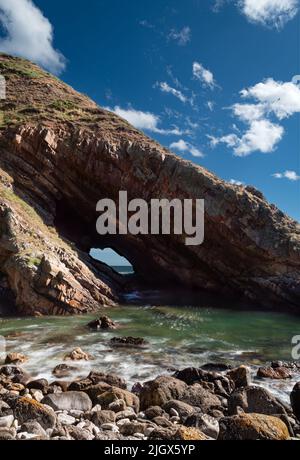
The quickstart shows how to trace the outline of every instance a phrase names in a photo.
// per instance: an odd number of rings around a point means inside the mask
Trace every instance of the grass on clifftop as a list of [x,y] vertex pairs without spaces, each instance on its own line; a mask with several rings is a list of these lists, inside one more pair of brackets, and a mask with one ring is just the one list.
[[87,96],[79,93],[53,75],[27,60],[6,55],[0,52],[0,74],[6,78],[6,100],[0,100],[0,129],[4,130],[10,127],[19,126],[27,124],[42,124],[46,126],[61,125],[66,123],[91,131],[113,132],[114,130],[119,134],[123,130],[133,135],[140,133],[127,122],[108,111],[102,109]]

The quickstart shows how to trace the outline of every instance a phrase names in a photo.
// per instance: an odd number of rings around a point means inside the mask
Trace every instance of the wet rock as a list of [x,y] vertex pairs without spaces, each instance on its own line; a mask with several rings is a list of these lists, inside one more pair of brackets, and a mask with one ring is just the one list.
[[183,381],[188,385],[191,385],[195,383],[201,382],[201,383],[205,382],[213,385],[213,389],[215,393],[226,397],[234,390],[234,386],[231,380],[227,377],[219,373],[215,372],[209,372],[204,370],[200,368],[187,368],[183,370],[177,371],[174,375],[174,377]]
[[47,433],[46,432],[40,424],[36,421],[30,421],[22,424],[21,428],[21,432],[25,432],[30,434],[34,434],[34,435],[46,438],[47,437]]
[[91,381],[93,385],[103,382],[115,387],[118,387],[122,389],[127,389],[127,386],[126,381],[122,378],[115,374],[107,374],[99,372],[92,371],[88,376],[87,379]]
[[72,366],[65,364],[59,364],[53,369],[52,373],[55,377],[59,378],[63,378],[68,377],[74,372],[78,369],[74,366]]
[[152,381],[146,382],[143,387],[140,396],[141,409],[144,410],[152,406],[162,406],[169,401],[174,400],[181,400],[188,386],[181,380],[171,377],[165,376],[161,376]]
[[228,411],[229,415],[235,415],[241,410],[247,413],[253,413],[269,415],[273,415],[286,414],[286,408],[284,404],[278,400],[270,393],[265,389],[255,386],[249,386],[251,387],[242,388],[235,391],[231,396],[228,401]]
[[271,367],[274,369],[281,368],[285,368],[290,370],[294,372],[300,371],[300,362],[295,361],[291,362],[279,361],[274,361],[271,363]]
[[54,412],[53,412],[42,404],[27,397],[22,397],[17,400],[14,409],[14,416],[18,420],[20,424],[30,421],[37,421],[44,429],[53,428],[56,421],[56,417]]
[[71,392],[52,394],[48,394],[42,401],[42,403],[52,407],[55,411],[64,410],[68,411],[73,410],[77,410],[85,412],[91,411],[92,407],[92,402],[87,394],[83,392],[77,392],[69,391]]
[[84,379],[76,380],[70,383],[69,388],[68,386],[69,391],[85,391],[91,387],[92,385],[91,379],[85,378]]
[[[195,427],[197,428],[206,435],[214,439],[217,439],[219,434],[219,425],[218,420],[217,420],[213,417],[209,415],[200,413],[201,412],[197,412],[185,419],[185,426],[190,427]],[[224,416],[221,413],[222,417]]]
[[136,394],[139,395],[141,393],[143,386],[140,382],[138,382],[134,384],[132,388],[131,392]]
[[171,415],[174,415],[170,412],[173,410],[177,411],[176,412],[179,416],[182,421],[184,421],[189,417],[195,412],[195,408],[188,404],[181,401],[172,400],[163,405],[164,410]]
[[258,369],[257,376],[259,378],[267,378],[271,379],[282,380],[292,378],[293,374],[292,373],[288,368],[284,367],[279,367],[275,368],[271,367],[261,367]]
[[300,421],[300,382],[298,382],[294,387],[292,392],[291,393],[290,398],[293,411],[298,420]]
[[5,363],[6,364],[8,365],[13,364],[15,365],[22,364],[28,361],[28,358],[24,355],[20,353],[11,353],[6,356]]
[[0,428],[0,441],[4,441],[13,440],[16,438],[16,430],[13,428]]
[[64,359],[67,360],[78,361],[82,360],[89,361],[94,359],[91,355],[85,352],[80,348],[79,347],[75,349],[71,352],[72,353],[67,354]]
[[148,346],[148,342],[144,339],[143,338],[129,337],[115,337],[110,340],[110,343],[112,346],[119,347],[142,348],[144,348]]
[[95,331],[104,330],[115,330],[117,327],[113,320],[112,320],[107,316],[103,316],[98,319],[91,322],[87,325],[90,329]]
[[288,429],[284,422],[282,422],[279,418],[271,416],[259,414],[241,414],[230,417],[226,417],[220,420],[220,429],[219,440],[286,440],[290,437]]
[[251,385],[251,373],[249,368],[243,365],[235,369],[230,370],[226,375],[234,382],[235,389],[242,387],[246,387]]
[[201,369],[209,372],[223,372],[228,371],[232,369],[232,366],[227,364],[221,363],[208,363],[202,366],[201,365]]
[[24,370],[19,367],[12,365],[7,365],[0,368],[0,375],[2,374],[10,379],[13,383],[17,383],[26,384],[30,379],[30,375],[24,371]]
[[198,429],[196,428],[183,427],[182,425],[176,432],[174,436],[174,440],[191,441],[205,441],[211,439]]
[[112,423],[114,423],[116,420],[116,413],[110,410],[100,410],[102,411],[94,412],[92,415],[91,420],[96,426],[100,428],[103,424]]
[[139,411],[139,404],[140,406],[139,398],[135,395],[126,390],[121,389],[116,387],[110,387],[108,390],[101,394],[97,398],[97,403],[100,404],[103,409],[108,409],[110,404],[115,401],[121,399],[125,401],[127,407],[132,407],[136,413]]
[[45,379],[39,379],[37,380],[31,381],[27,384],[27,388],[30,389],[40,390],[43,394],[45,394],[47,393],[49,388],[49,384],[47,380]]

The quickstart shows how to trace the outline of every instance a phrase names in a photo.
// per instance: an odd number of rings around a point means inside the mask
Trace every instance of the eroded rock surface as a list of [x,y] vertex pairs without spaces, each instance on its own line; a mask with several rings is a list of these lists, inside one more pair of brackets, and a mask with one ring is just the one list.
[[[7,81],[7,99],[0,104],[4,119],[0,132],[0,271],[15,298],[19,311],[28,314],[61,314],[93,311],[117,301],[124,288],[121,277],[102,264],[94,262],[88,255],[91,248],[113,247],[132,262],[140,283],[148,283],[153,286],[170,285],[232,297],[242,302],[249,301],[265,307],[299,309],[300,291],[300,229],[298,224],[266,201],[262,195],[252,187],[234,186],[221,180],[203,168],[177,157],[115,115],[100,108],[94,103],[28,61],[0,55],[0,69]],[[117,202],[119,190],[128,191],[128,199],[141,198],[149,202],[153,198],[205,198],[205,240],[202,246],[185,246],[185,236],[130,236],[100,237],[96,232],[96,203],[103,198],[111,198]]]

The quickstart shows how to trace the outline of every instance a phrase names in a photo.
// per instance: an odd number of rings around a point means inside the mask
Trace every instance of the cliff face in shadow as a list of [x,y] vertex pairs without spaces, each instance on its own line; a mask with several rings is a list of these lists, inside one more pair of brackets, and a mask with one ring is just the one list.
[[[0,103],[3,119],[0,136],[0,272],[15,296],[18,307],[25,313],[60,314],[96,310],[102,305],[113,305],[126,288],[124,279],[103,265],[94,263],[88,255],[90,248],[113,247],[133,264],[137,275],[136,286],[146,283],[153,287],[176,285],[199,292],[199,301],[203,291],[251,302],[257,306],[298,310],[300,303],[300,226],[265,200],[261,193],[250,187],[230,185],[204,169],[177,157],[115,115],[100,108],[89,99],[27,61],[2,55],[0,59],[0,71],[7,79],[7,99]],[[100,237],[96,232],[96,203],[103,198],[111,198],[117,202],[119,190],[128,190],[128,199],[141,198],[148,202],[154,198],[205,198],[205,242],[200,246],[188,246],[184,244],[185,236],[169,235]]]

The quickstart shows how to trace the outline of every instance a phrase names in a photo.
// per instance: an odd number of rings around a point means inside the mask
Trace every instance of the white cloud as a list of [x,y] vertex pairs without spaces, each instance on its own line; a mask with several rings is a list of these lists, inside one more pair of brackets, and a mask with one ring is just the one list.
[[197,157],[204,157],[204,154],[197,148],[188,142],[182,139],[178,140],[180,141],[174,142],[170,145],[171,150],[172,149],[182,153],[190,153],[192,156]]
[[207,106],[211,112],[212,111],[214,110],[214,105],[215,105],[213,101],[209,101],[207,102]]
[[260,119],[264,116],[265,112],[265,107],[261,104],[242,104],[238,103],[233,105],[232,109],[235,116],[236,116],[241,120],[245,122],[250,122],[255,120]]
[[167,129],[163,129],[159,127],[160,117],[150,112],[145,112],[133,109],[133,108],[124,109],[119,106],[116,106],[113,108],[106,107],[106,109],[116,114],[126,120],[131,124],[138,129],[143,130],[149,131],[155,133],[165,135],[176,135],[180,136],[184,133],[177,128]]
[[271,116],[276,117],[280,120],[287,118],[296,113],[300,113],[300,87],[298,83],[298,79],[294,78],[291,82],[281,82],[270,78],[253,86],[247,89],[243,89],[240,94],[242,98],[250,98],[254,99],[254,103],[236,103],[231,107],[234,115],[240,120],[248,125],[245,133],[241,136],[232,133],[220,138],[209,136],[212,147],[224,142],[228,147],[233,148],[235,155],[244,156],[256,151],[265,153],[272,152],[284,135],[284,128],[278,124],[271,121]]
[[188,44],[191,40],[191,31],[190,27],[186,26],[187,27],[184,27],[180,30],[172,29],[168,36],[168,38],[177,42],[180,46],[184,46]]
[[233,179],[231,179],[230,182],[230,184],[240,186],[244,185],[244,182]]
[[246,156],[253,152],[258,151],[265,153],[269,153],[275,150],[278,143],[282,138],[285,130],[280,125],[272,123],[269,120],[264,119],[260,120],[255,120],[251,122],[248,129],[243,136],[239,137],[235,134],[231,134],[219,138],[211,137],[211,143],[213,147],[221,143],[225,143],[228,147],[233,148],[235,155],[241,157]]
[[283,173],[277,173],[273,174],[273,177],[279,179],[285,178],[291,181],[296,181],[300,180],[300,176],[294,171],[288,170]]
[[180,100],[181,102],[186,103],[188,99],[187,98],[181,91],[172,87],[167,83],[165,82],[160,82],[162,83],[157,83],[157,85],[160,89],[162,92],[171,94]]
[[53,47],[53,28],[50,22],[34,4],[31,0],[0,0],[0,20],[4,30],[5,37],[0,39],[0,50],[6,53],[27,58],[39,64],[45,68],[57,74],[64,70],[65,66],[65,59],[63,55]]
[[195,62],[193,64],[193,75],[196,79],[200,81],[205,85],[211,88],[212,90],[216,85],[213,73],[209,70],[204,67],[201,63]]
[[241,91],[241,95],[243,98],[247,98],[251,97],[258,101],[260,105],[256,105],[256,110],[260,110],[266,113],[272,112],[280,119],[286,118],[300,111],[300,86],[293,82],[280,82],[270,78],[265,81],[259,83],[252,87]]
[[243,13],[247,18],[251,22],[273,27],[281,28],[298,13],[298,0],[239,0],[239,5]]

